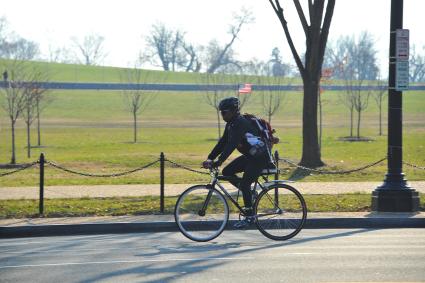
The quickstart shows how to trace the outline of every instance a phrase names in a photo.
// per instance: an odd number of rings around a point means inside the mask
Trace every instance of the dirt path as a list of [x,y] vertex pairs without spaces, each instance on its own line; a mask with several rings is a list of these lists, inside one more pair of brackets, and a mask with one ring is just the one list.
[[[159,195],[160,191],[160,184],[148,184],[146,185],[107,185],[85,186],[50,186],[45,188],[44,194],[45,198],[70,198],[93,197],[133,196]],[[382,182],[301,182],[291,184],[295,187],[302,193],[307,194],[330,194],[353,193],[357,192],[366,193],[370,193],[379,186],[382,185]],[[0,199],[39,199],[39,187],[5,187],[0,189]],[[165,196],[178,195],[192,184],[165,184]],[[420,192],[425,193],[425,181],[413,181],[408,183],[412,188]]]

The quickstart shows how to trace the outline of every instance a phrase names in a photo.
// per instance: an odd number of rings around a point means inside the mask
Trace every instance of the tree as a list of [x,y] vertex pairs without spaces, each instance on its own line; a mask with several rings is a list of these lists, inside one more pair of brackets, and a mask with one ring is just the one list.
[[242,29],[243,26],[254,22],[254,18],[251,12],[247,9],[243,8],[240,13],[234,15],[234,23],[230,24],[229,30],[230,40],[222,46],[215,40],[210,41],[206,49],[206,59],[207,73],[216,73],[224,70],[230,66],[236,67],[240,70],[241,68],[240,63],[236,60],[234,58],[232,47],[234,43]]
[[[410,82],[424,82],[425,80],[425,55],[424,53],[420,54],[416,52],[416,47],[414,44],[411,49],[411,51],[409,63],[409,78]],[[423,46],[421,50],[425,51],[425,46]]]
[[[372,92],[367,87],[373,87],[372,81],[375,81],[379,73],[376,56],[377,52],[374,45],[374,41],[372,37],[369,33],[364,31],[360,35],[356,41],[355,36],[347,37],[349,36],[343,37],[338,41],[340,53],[341,58],[335,57],[336,62],[344,60],[342,72],[343,79],[347,90],[347,95],[345,98],[345,104],[350,108],[351,118],[351,127],[350,134],[352,137],[353,110],[357,111],[357,138],[360,138],[361,114],[368,106],[370,96]],[[366,89],[363,89],[366,85]]]
[[201,68],[201,63],[198,57],[198,51],[196,47],[185,40],[184,36],[185,36],[184,32],[167,28],[163,23],[159,23],[152,26],[151,34],[146,39],[147,49],[142,56],[144,61],[148,61],[155,66],[160,66],[165,71],[172,71],[199,72]]
[[279,0],[269,0],[269,1],[281,24],[293,56],[303,81],[304,90],[303,103],[303,143],[302,156],[300,164],[309,167],[318,167],[324,164],[321,159],[321,151],[318,143],[317,114],[318,97],[320,86],[320,79],[323,60],[330,26],[335,4],[335,0],[328,0],[324,17],[323,16],[325,5],[325,0],[308,1],[309,19],[309,24],[301,6],[299,0],[294,0],[294,4],[303,28],[306,40],[305,60],[302,62],[301,58],[293,42],[282,7]]
[[383,133],[382,128],[382,113],[383,101],[388,92],[387,85],[388,87],[388,82],[383,81],[380,77],[378,77],[377,84],[377,91],[372,92],[372,95],[378,107],[379,111],[379,135],[380,137]]
[[290,71],[290,69],[289,65],[283,63],[279,48],[275,47],[272,51],[271,58],[269,61],[271,73],[274,77],[280,77],[287,76]]
[[137,135],[138,129],[138,119],[140,114],[148,107],[155,97],[153,91],[145,90],[142,85],[145,84],[149,81],[156,80],[150,78],[149,75],[150,73],[143,70],[136,66],[130,69],[125,69],[121,75],[121,80],[129,84],[130,89],[123,91],[123,95],[126,107],[128,111],[132,114],[133,122],[133,142],[137,143],[138,139]]
[[[88,34],[81,40],[75,37],[71,39],[78,51],[76,53],[81,55],[78,57],[78,61],[86,65],[99,65],[106,55],[103,49],[103,44],[105,39],[103,36],[96,34]],[[82,61],[80,57],[80,56],[82,56]]]
[[27,157],[30,158],[31,156],[31,133],[30,129],[33,122],[37,119],[37,145],[41,147],[41,128],[40,117],[41,113],[44,109],[52,100],[44,94],[48,91],[46,90],[41,83],[48,81],[48,74],[36,67],[31,67],[33,68],[28,68],[28,80],[25,86],[25,104],[23,114],[24,121],[26,125],[27,139]]
[[[261,94],[261,100],[263,113],[265,114],[269,123],[271,124],[272,117],[278,112],[280,108],[286,97],[286,93],[281,90],[273,90],[269,89],[267,90],[263,90]],[[283,77],[279,77],[263,76],[258,79],[258,85],[270,86],[274,85],[279,86],[284,84]]]
[[224,82],[224,74],[213,74],[207,73],[205,74],[200,74],[199,78],[202,84],[206,86],[205,96],[205,100],[207,104],[214,108],[217,119],[218,139],[220,139],[221,135],[221,120],[219,107],[219,103],[226,95],[226,90],[222,89]]
[[9,77],[9,81],[7,81],[7,88],[2,88],[2,92],[4,96],[3,103],[3,107],[10,121],[11,128],[12,146],[11,164],[16,164],[16,150],[15,131],[16,123],[18,119],[22,114],[25,108],[26,98],[26,87],[25,82],[28,80],[27,73],[25,70],[27,64],[23,61],[17,60],[9,60],[6,65],[6,69],[8,70]]

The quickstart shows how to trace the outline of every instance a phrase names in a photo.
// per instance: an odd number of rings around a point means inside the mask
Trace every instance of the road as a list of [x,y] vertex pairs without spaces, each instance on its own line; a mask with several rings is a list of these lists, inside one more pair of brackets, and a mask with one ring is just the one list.
[[216,240],[206,243],[195,243],[185,238],[179,233],[155,233],[81,236],[49,237],[12,239],[0,239],[0,282],[245,282],[414,282],[425,281],[425,229],[385,229],[381,230],[361,229],[347,229],[325,230],[305,229],[294,239],[284,242],[275,242],[263,237],[258,231],[226,231]]

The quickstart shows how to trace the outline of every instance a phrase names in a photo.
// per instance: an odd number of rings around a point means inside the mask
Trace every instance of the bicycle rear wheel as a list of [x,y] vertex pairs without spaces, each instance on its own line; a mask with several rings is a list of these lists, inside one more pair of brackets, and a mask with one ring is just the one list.
[[307,209],[306,204],[301,194],[294,188],[286,184],[273,184],[265,190],[261,192],[255,205],[257,221],[256,222],[257,227],[262,234],[271,239],[276,240],[286,240],[291,238],[298,234],[302,228],[306,220],[307,214]]
[[229,210],[228,205],[224,197],[217,189],[204,185],[197,185],[189,188],[181,194],[177,201],[174,212],[175,220],[180,231],[189,239],[202,242],[212,240],[221,234],[227,224],[229,216]]

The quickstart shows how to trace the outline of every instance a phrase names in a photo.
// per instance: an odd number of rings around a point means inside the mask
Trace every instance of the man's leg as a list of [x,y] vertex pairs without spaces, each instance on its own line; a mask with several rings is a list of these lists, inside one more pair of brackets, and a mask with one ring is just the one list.
[[223,168],[222,173],[224,176],[228,176],[233,177],[230,181],[231,184],[236,187],[239,188],[240,178],[236,174],[244,171],[247,163],[248,161],[247,157],[246,157],[242,155],[235,159],[231,162],[225,167]]
[[239,188],[242,190],[245,207],[252,208],[253,205],[252,200],[251,185],[260,175],[262,171],[267,165],[268,160],[265,155],[264,157],[255,158],[251,158],[247,161],[243,176],[241,180]]

